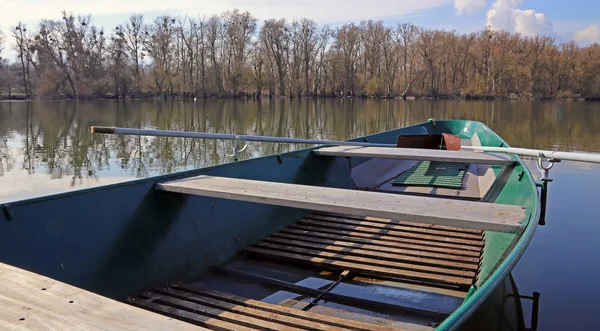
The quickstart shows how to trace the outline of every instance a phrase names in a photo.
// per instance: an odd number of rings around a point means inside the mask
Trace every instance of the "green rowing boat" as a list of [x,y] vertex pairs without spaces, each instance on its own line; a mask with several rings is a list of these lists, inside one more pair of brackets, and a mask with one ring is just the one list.
[[[516,154],[481,152],[466,147],[509,147],[503,139],[482,123],[462,120],[433,121],[336,143],[332,142],[305,149],[123,183],[8,203],[0,214],[0,262],[173,319],[209,329],[269,329],[438,330],[524,327],[522,314],[505,306],[521,307],[510,273],[534,235],[543,211],[539,189],[545,192],[546,183],[536,183],[525,164]],[[85,325],[111,330],[110,324],[98,324],[91,315]],[[94,128],[94,133],[121,133],[113,128]],[[17,323],[4,315],[0,320],[5,325]],[[17,301],[6,309],[21,309]]]

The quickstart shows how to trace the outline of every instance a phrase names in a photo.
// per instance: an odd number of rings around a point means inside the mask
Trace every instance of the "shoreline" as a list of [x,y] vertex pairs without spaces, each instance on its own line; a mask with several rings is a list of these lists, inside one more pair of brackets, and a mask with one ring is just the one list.
[[428,96],[414,96],[410,95],[405,97],[399,96],[318,96],[300,96],[263,96],[258,98],[253,95],[246,94],[235,96],[227,95],[223,96],[215,95],[210,95],[197,97],[176,95],[163,97],[154,95],[121,97],[107,96],[82,97],[77,99],[68,97],[58,98],[26,98],[20,95],[6,96],[0,96],[0,101],[51,101],[74,100],[154,100],[220,100],[234,99],[241,100],[257,100],[310,99],[340,99],[383,100],[403,100],[407,101],[416,100],[452,100],[475,101],[568,101],[591,102],[596,102],[600,101],[600,96],[580,97],[550,97],[546,98],[536,97],[526,97],[516,96],[504,97],[482,96],[438,96],[434,97]]

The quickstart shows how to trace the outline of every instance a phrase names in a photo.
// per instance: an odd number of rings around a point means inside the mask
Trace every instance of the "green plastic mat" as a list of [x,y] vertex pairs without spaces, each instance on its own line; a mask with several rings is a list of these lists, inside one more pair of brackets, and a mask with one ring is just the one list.
[[398,176],[392,183],[393,185],[404,186],[421,186],[428,187],[451,188],[460,189],[463,185],[463,179],[469,164],[461,163],[455,163],[432,161],[421,161]]

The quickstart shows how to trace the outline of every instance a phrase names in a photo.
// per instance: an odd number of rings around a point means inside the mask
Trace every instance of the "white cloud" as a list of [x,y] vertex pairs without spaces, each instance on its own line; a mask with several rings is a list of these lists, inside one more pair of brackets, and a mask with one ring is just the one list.
[[487,26],[493,29],[519,33],[525,36],[546,35],[554,35],[552,24],[545,15],[532,9],[526,10],[517,9],[522,0],[496,0],[487,13]]
[[575,40],[580,43],[585,44],[600,43],[600,25],[592,25],[585,29],[577,32],[575,35]]
[[477,12],[482,9],[487,5],[486,0],[454,0],[454,7],[456,10],[458,15],[460,15],[464,13],[473,13]]

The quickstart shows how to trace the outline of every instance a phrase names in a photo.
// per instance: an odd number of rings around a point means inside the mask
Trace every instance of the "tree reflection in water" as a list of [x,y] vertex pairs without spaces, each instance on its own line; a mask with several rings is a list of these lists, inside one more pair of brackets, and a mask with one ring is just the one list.
[[[420,100],[415,101],[342,99],[290,99],[253,101],[220,99],[195,102],[177,101],[78,101],[8,102],[0,103],[0,183],[17,170],[26,171],[28,175],[46,173],[48,181],[70,177],[70,187],[75,188],[85,180],[93,180],[101,184],[101,179],[110,176],[138,178],[208,166],[231,161],[232,142],[165,137],[91,135],[89,126],[100,125],[157,129],[342,140],[374,133],[425,121],[429,118],[444,119],[468,119],[484,122],[515,147],[589,151],[600,151],[600,135],[595,129],[600,123],[600,112],[594,110],[597,104],[574,102],[491,101],[442,101]],[[249,142],[247,151],[239,156],[243,159],[284,152],[310,146],[301,144],[281,144]]]

